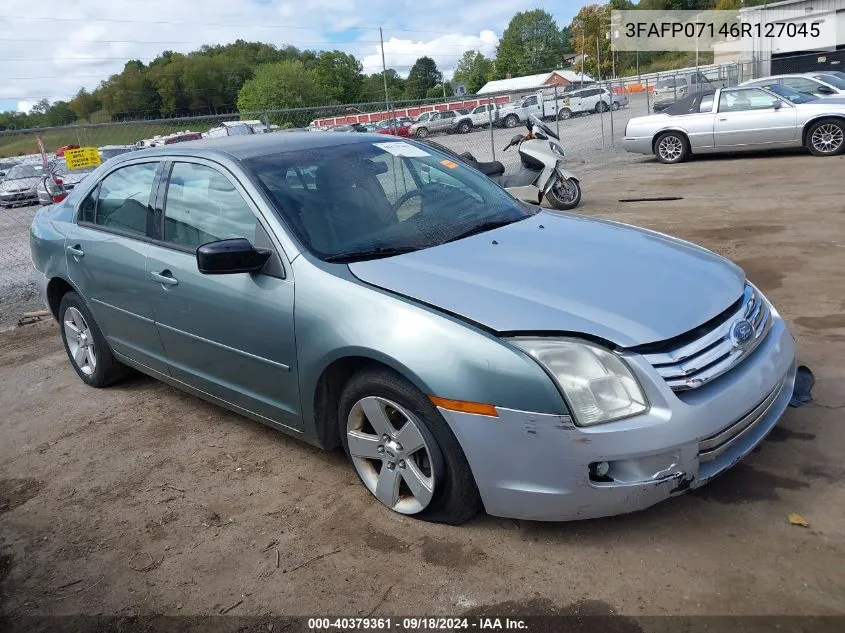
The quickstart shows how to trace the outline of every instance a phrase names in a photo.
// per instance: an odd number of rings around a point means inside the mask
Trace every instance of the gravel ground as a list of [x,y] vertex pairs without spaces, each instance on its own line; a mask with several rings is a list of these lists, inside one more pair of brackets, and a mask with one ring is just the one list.
[[[772,300],[794,330],[802,359],[816,374],[815,403],[789,411],[767,440],[741,464],[704,488],[631,516],[564,524],[502,520],[483,514],[460,528],[418,522],[384,509],[367,494],[341,452],[325,453],[140,375],[108,390],[91,390],[78,381],[62,350],[55,324],[48,322],[0,333],[0,571],[0,613],[15,619],[25,615],[98,614],[133,616],[217,614],[235,604],[231,615],[471,614],[480,612],[624,614],[625,631],[646,631],[645,614],[845,615],[845,503],[842,416],[845,399],[845,215],[839,178],[845,171],[845,158],[819,159],[800,154],[703,159],[672,167],[648,159],[605,152],[579,158],[584,190],[582,212],[664,231],[702,244],[737,261]],[[681,195],[681,202],[621,203],[619,197]],[[788,524],[788,512],[799,512],[810,524],[806,529]]]

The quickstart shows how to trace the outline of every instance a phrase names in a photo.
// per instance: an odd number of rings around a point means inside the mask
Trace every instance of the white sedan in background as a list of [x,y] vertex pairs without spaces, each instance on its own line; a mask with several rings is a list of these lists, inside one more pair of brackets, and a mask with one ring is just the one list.
[[842,153],[845,148],[845,99],[821,99],[794,91],[782,85],[770,85],[766,87],[734,87],[702,92],[675,102],[659,114],[632,118],[626,126],[624,144],[627,151],[655,155],[661,163],[681,163],[692,154],[716,152],[729,152],[796,147],[805,147],[816,156],[833,156]]
[[845,79],[834,73],[813,72],[810,73],[774,75],[760,79],[744,82],[739,86],[767,86],[775,84],[781,85],[796,91],[820,98],[845,98]]

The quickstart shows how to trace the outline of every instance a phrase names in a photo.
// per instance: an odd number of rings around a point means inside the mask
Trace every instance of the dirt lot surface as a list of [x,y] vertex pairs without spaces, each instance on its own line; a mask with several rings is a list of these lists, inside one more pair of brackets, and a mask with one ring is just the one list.
[[[698,160],[668,167],[646,158],[604,154],[603,162],[572,166],[584,175],[584,213],[649,227],[695,241],[737,261],[772,300],[794,330],[802,361],[816,373],[815,403],[789,411],[767,441],[736,468],[704,488],[632,516],[564,524],[518,522],[481,515],[460,528],[422,523],[387,511],[368,495],[341,452],[325,453],[142,376],[104,391],[85,387],[70,368],[52,322],[0,333],[0,612],[15,618],[35,614],[216,614],[236,604],[229,615],[302,614],[366,615],[475,613],[479,610],[542,613],[577,611],[604,614],[845,614],[845,285],[845,204],[842,193],[845,159],[820,159],[798,154]],[[680,201],[622,203],[620,197],[684,196]],[[790,511],[805,517],[810,527],[789,525]]]

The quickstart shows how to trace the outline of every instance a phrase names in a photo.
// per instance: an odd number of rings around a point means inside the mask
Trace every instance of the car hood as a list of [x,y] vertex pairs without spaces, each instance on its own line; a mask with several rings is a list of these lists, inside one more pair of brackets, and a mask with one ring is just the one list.
[[575,215],[540,213],[531,218],[457,241],[394,257],[353,263],[348,266],[359,280],[425,303],[470,320],[497,332],[564,332],[588,334],[625,347],[665,340],[689,331],[723,312],[742,295],[745,278],[743,271],[729,261],[695,245],[651,231]]
[[75,185],[78,184],[88,176],[93,170],[88,171],[71,171],[57,175],[63,182],[65,184]]
[[32,190],[37,186],[41,179],[37,177],[35,178],[25,178],[9,180],[8,178],[0,183],[0,191],[9,192],[22,192]]

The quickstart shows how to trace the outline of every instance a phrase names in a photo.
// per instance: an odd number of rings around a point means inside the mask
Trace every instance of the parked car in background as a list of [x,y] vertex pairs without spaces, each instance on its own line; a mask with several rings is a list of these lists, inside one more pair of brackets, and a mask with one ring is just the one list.
[[98,148],[98,151],[101,161],[104,162],[114,157],[137,149],[134,145],[107,145]]
[[[795,343],[783,318],[736,264],[704,249],[656,232],[584,216],[556,214],[517,201],[482,174],[412,140],[393,143],[379,135],[293,133],[216,139],[118,156],[58,204],[39,210],[31,226],[31,254],[41,295],[57,322],[70,365],[86,385],[106,388],[134,369],[325,449],[343,447],[362,484],[386,509],[427,520],[459,524],[483,507],[492,515],[534,520],[584,519],[637,511],[707,483],[751,453],[777,424],[792,397],[796,373]],[[343,488],[324,492],[343,503]],[[368,521],[392,521],[371,512]]]
[[653,110],[658,113],[672,103],[693,94],[715,89],[716,85],[701,72],[680,73],[669,77],[665,77],[657,80],[652,93],[653,99]]
[[413,125],[413,121],[409,119],[398,119],[396,120],[385,120],[376,124],[373,131],[379,134],[391,135],[401,137],[407,137],[411,136],[410,128]]
[[364,133],[368,131],[365,124],[357,123],[350,124],[338,125],[328,129],[328,131],[335,132],[347,132]]
[[774,75],[755,80],[744,82],[739,85],[746,86],[755,86],[770,85],[773,81],[799,92],[822,98],[837,97],[845,97],[845,80],[832,74],[820,73],[814,73],[788,74]]
[[266,132],[266,125],[261,120],[244,120],[240,121],[223,122],[218,126],[209,130],[203,137],[213,138],[225,136],[246,135]]
[[466,113],[458,116],[454,124],[454,131],[457,133],[467,133],[476,128],[488,126],[492,123],[497,126],[502,119],[500,111],[497,105],[491,103],[479,105]]
[[0,182],[4,178],[7,172],[13,167],[20,162],[16,160],[4,160],[0,159]]
[[715,152],[729,152],[796,147],[806,147],[816,156],[834,156],[842,153],[845,148],[845,104],[802,94],[783,86],[774,85],[767,87],[744,87],[724,88],[692,95],[669,106],[662,113],[629,119],[623,143],[627,151],[655,155],[659,161],[666,163],[680,163],[693,154]]
[[446,110],[427,113],[423,113],[410,128],[410,134],[415,137],[424,138],[433,133],[447,132],[448,133],[454,131],[454,126],[459,114],[453,110]]
[[50,162],[50,173],[45,175],[38,184],[36,190],[39,204],[44,205],[54,204],[56,196],[68,193],[97,168],[92,166],[69,170],[64,156]]
[[45,175],[45,171],[41,162],[29,161],[17,164],[8,171],[5,177],[0,183],[0,207],[22,206],[36,203],[38,199],[36,189],[41,180]]

